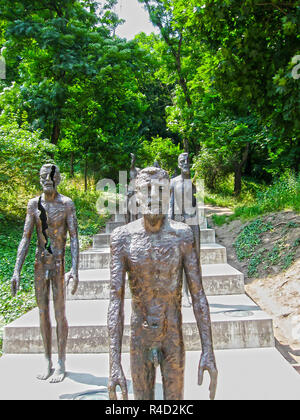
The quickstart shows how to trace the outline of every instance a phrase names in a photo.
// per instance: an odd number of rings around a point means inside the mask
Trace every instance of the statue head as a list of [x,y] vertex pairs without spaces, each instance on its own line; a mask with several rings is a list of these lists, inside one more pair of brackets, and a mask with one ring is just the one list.
[[136,188],[136,197],[140,210],[143,215],[148,215],[167,214],[168,212],[170,192],[170,182],[168,172],[162,169],[153,166],[143,169],[138,173],[135,186]]
[[44,164],[40,170],[40,183],[43,189],[44,194],[45,193],[50,193],[56,191],[57,187],[61,181],[61,177],[59,169],[56,165],[50,164]]
[[183,153],[179,155],[178,160],[178,166],[181,171],[181,173],[185,175],[189,175],[190,170],[189,161],[189,157],[188,153]]

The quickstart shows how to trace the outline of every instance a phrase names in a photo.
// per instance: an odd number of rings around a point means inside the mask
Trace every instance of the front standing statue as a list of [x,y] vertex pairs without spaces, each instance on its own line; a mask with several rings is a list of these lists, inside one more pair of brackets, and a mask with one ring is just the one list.
[[167,172],[159,168],[151,167],[140,171],[136,180],[137,197],[143,217],[127,225],[115,229],[111,237],[111,291],[108,318],[110,362],[109,393],[110,399],[116,399],[116,387],[120,385],[124,399],[128,398],[126,382],[121,363],[121,351],[124,322],[124,301],[125,277],[127,271],[132,296],[131,338],[130,347],[131,368],[134,396],[136,400],[150,400],[154,398],[156,366],[160,365],[163,381],[164,400],[183,400],[185,350],[184,349],[181,308],[182,270],[186,273],[187,283],[190,290],[194,312],[202,344],[202,353],[198,369],[198,384],[202,383],[204,371],[208,370],[211,378],[210,389],[210,398],[214,399],[217,382],[217,372],[212,342],[211,324],[208,304],[203,288],[200,267],[192,230],[187,224],[170,220],[167,214],[159,210],[164,207],[161,202],[161,190],[169,179]]
[[[28,250],[32,234],[35,226],[37,233],[37,243],[35,267],[35,292],[40,318],[40,326],[45,352],[45,368],[36,378],[45,380],[52,374],[52,348],[51,325],[49,313],[49,298],[50,284],[52,285],[53,297],[57,330],[58,362],[50,381],[54,383],[63,381],[65,374],[65,360],[68,331],[68,326],[65,313],[65,280],[67,285],[72,277],[73,281],[72,295],[77,291],[78,283],[79,247],[75,207],[71,199],[62,195],[57,192],[57,186],[60,181],[60,173],[57,165],[47,164],[40,169],[40,182],[43,189],[42,195],[29,201],[24,229],[24,234],[18,249],[17,258],[14,272],[11,282],[12,294],[16,295],[20,282],[20,275]],[[72,262],[72,268],[65,278],[64,265],[65,248],[68,230],[70,235]]]
[[[197,252],[200,256],[200,232],[198,212],[195,197],[196,189],[190,178],[190,169],[188,153],[182,153],[178,158],[178,167],[182,174],[171,179],[171,185],[170,189],[171,195],[169,213],[170,219],[189,224],[193,232]],[[183,279],[183,306],[187,307],[191,306],[189,295],[188,286],[184,274]]]

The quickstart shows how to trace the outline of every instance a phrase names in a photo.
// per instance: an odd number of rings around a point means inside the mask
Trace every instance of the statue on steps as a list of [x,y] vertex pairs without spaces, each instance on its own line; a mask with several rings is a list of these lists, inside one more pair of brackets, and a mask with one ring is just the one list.
[[[217,371],[213,349],[209,306],[203,289],[201,272],[192,229],[186,224],[171,220],[168,216],[169,196],[169,177],[167,172],[159,168],[149,167],[140,171],[136,179],[136,192],[142,214],[142,218],[114,230],[111,236],[111,288],[108,315],[110,366],[109,382],[108,386],[110,399],[116,399],[116,387],[120,386],[124,400],[128,398],[127,386],[121,363],[121,353],[124,322],[124,295],[126,271],[128,276],[132,297],[131,335],[130,348],[131,370],[134,398],[138,400],[150,400],[154,398],[156,368],[160,366],[163,382],[164,400],[183,400],[184,374],[184,363],[185,357],[182,326],[181,306],[182,292],[182,274],[184,270],[191,295],[193,308],[202,344],[202,353],[198,368],[198,384],[202,384],[204,371],[208,370],[211,379],[210,386],[210,398],[214,400],[217,383]],[[167,187],[167,195],[159,193]],[[163,202],[162,196],[167,197],[166,207]]]
[[[187,153],[182,153],[178,158],[178,167],[182,174],[171,179],[170,194],[171,192],[169,215],[172,220],[174,220],[189,224],[193,232],[197,253],[200,257],[200,231],[198,214],[195,195],[196,189],[190,178],[190,171],[189,158]],[[187,307],[191,306],[191,303],[189,295],[187,282],[184,274],[183,285],[183,306]]]
[[[75,207],[71,199],[62,195],[57,192],[57,187],[60,182],[60,173],[57,165],[47,164],[40,169],[40,182],[43,189],[42,195],[29,201],[24,229],[23,237],[19,245],[14,272],[11,282],[12,295],[16,295],[20,284],[20,275],[28,250],[34,227],[37,232],[37,242],[35,266],[35,292],[40,318],[40,326],[45,352],[45,363],[44,370],[38,374],[37,379],[45,380],[52,375],[50,382],[61,382],[65,376],[65,362],[68,327],[65,312],[65,282],[67,285],[72,278],[73,280],[72,295],[77,291],[78,282],[79,244],[78,240],[77,223]],[[50,285],[52,286],[53,298],[57,330],[58,361],[53,374],[52,367],[52,333],[49,312],[49,299]],[[65,266],[64,261],[67,233],[69,231],[72,260],[72,270],[65,275]]]

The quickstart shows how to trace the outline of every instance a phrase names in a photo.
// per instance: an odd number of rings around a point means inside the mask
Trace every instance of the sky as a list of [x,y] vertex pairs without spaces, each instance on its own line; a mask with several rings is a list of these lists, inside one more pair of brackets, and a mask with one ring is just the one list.
[[158,33],[157,29],[153,27],[152,23],[150,22],[148,14],[141,3],[138,2],[138,0],[119,0],[117,5],[115,9],[116,14],[121,18],[127,20],[124,24],[119,26],[116,31],[116,35],[120,36],[122,38],[126,38],[129,40],[134,38],[134,36],[141,32],[146,32],[144,33],[149,34],[152,32]]

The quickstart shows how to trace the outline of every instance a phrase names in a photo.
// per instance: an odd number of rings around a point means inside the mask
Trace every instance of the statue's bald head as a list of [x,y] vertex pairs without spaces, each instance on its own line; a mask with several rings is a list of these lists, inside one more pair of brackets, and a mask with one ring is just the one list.
[[153,167],[148,167],[141,170],[138,174],[135,185],[136,185],[136,188],[152,179],[162,179],[169,180],[169,176],[168,172],[161,168],[156,167],[152,166]]
[[169,192],[170,185],[168,172],[160,168],[151,166],[141,170],[138,174],[135,185],[137,194],[136,197],[140,207],[140,210],[143,215],[150,214],[166,214],[168,210],[169,198],[170,193]]
[[189,166],[189,154],[187,153],[183,153],[179,155],[178,160],[178,166],[179,168],[183,174],[189,174],[190,167]]

